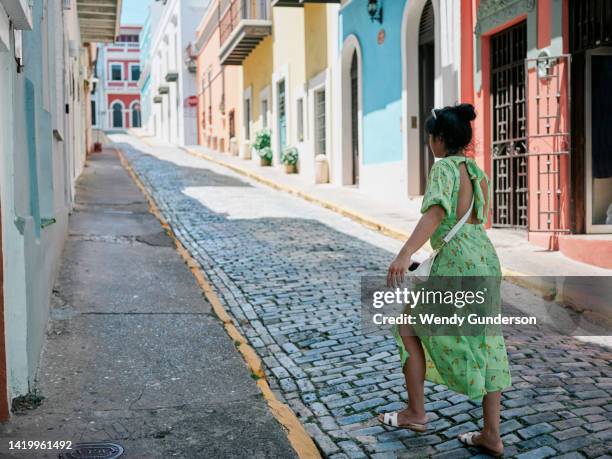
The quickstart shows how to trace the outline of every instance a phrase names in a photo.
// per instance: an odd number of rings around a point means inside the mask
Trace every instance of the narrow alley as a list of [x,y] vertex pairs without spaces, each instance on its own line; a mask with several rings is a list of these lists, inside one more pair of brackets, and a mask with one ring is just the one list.
[[31,451],[9,450],[9,440],[50,440],[78,442],[111,441],[123,446],[125,458],[212,457],[295,457],[284,431],[272,416],[256,383],[192,275],[157,219],[149,212],[146,200],[120,163],[115,150],[111,148],[90,157],[83,174],[77,183],[76,203],[69,224],[69,230],[58,279],[53,291],[50,322],[34,392],[44,398],[41,406],[32,410],[17,410],[9,422],[0,426],[1,458],[58,457],[58,451]]

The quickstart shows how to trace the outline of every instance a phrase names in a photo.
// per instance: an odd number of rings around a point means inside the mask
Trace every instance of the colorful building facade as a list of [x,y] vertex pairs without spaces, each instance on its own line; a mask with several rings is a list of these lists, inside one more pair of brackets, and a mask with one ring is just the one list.
[[101,129],[121,129],[133,127],[141,127],[142,121],[140,99],[140,92],[138,85],[141,73],[139,36],[142,26],[120,26],[119,33],[113,43],[99,45],[96,73],[98,80],[94,103],[96,113],[94,126]]
[[345,185],[356,184],[368,194],[383,197],[393,196],[402,199],[423,194],[428,172],[433,162],[423,131],[424,121],[430,116],[431,108],[454,104],[459,101],[460,29],[460,2],[445,0],[379,1],[352,0],[343,2],[340,12],[341,42],[340,61],[341,73],[340,94],[343,108],[338,113],[342,118],[342,139],[338,183]]
[[242,76],[242,68],[238,66],[229,66],[221,65],[220,58],[220,34],[219,21],[222,4],[227,3],[216,0],[211,2],[197,30],[194,50],[197,55],[197,85],[198,107],[197,119],[198,131],[198,143],[218,151],[238,154],[242,112],[241,96]]
[[475,104],[480,115],[475,122],[476,156],[492,179],[492,227],[524,229],[529,240],[550,249],[561,251],[572,258],[606,267],[612,267],[612,236],[612,214],[612,138],[608,127],[612,121],[606,83],[612,75],[612,1],[540,0],[506,2],[483,0],[462,3],[462,99]]
[[[609,73],[612,0],[466,0],[348,0],[338,1],[274,0],[221,0],[212,6],[199,32],[200,68],[198,72],[200,143],[226,152],[232,126],[242,157],[260,160],[252,152],[253,139],[263,129],[271,130],[272,166],[280,166],[282,152],[290,146],[298,149],[298,173],[309,182],[316,182],[322,157],[333,185],[357,187],[367,195],[386,199],[390,196],[417,205],[434,161],[423,126],[433,108],[467,102],[475,104],[478,116],[474,123],[474,142],[470,151],[491,178],[492,211],[489,225],[495,228],[524,231],[527,240],[599,266],[611,267],[612,187],[609,159],[612,144],[601,120],[607,121],[609,111],[601,92]],[[219,33],[218,47],[202,43],[214,31]],[[231,99],[232,123],[220,111]],[[227,78],[231,69],[241,70],[241,78]],[[214,75],[221,75],[225,85],[212,84]]]
[[298,152],[298,172],[309,181],[315,181],[315,157],[322,158],[328,168],[333,168],[333,155],[336,130],[332,127],[334,70],[337,55],[338,1],[315,2],[297,1],[229,1],[220,16],[221,64],[228,66],[242,66],[242,87],[241,102],[242,110],[240,151],[243,156],[259,160],[251,153],[252,143],[259,130],[270,130],[274,166],[280,165],[283,151],[294,147]]

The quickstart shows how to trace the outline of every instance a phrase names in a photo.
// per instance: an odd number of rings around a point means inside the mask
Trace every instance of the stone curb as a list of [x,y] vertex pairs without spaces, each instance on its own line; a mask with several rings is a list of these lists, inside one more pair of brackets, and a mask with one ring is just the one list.
[[119,148],[114,148],[122,165],[148,201],[150,211],[160,222],[166,232],[174,242],[176,249],[186,263],[213,309],[216,315],[222,322],[227,333],[236,345],[247,366],[256,379],[256,383],[266,400],[273,416],[285,428],[290,443],[301,459],[321,458],[320,452],[314,442],[292,410],[278,399],[272,391],[267,381],[261,360],[255,351],[233,323],[231,318],[227,312],[197,263],[173,232],[170,226],[159,210],[153,198],[143,184]]

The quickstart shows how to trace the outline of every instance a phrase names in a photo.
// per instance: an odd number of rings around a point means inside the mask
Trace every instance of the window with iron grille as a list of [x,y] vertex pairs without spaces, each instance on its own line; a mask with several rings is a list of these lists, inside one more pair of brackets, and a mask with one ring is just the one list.
[[569,2],[570,46],[570,52],[577,52],[601,46],[608,46],[612,45],[612,1],[608,0],[573,0]]
[[526,154],[526,114],[525,91],[525,60],[527,52],[527,31],[526,20],[491,36],[491,88],[492,144],[493,225],[500,227],[515,227],[526,228],[528,224],[528,215],[527,202],[528,158]]
[[315,109],[315,142],[316,154],[326,154],[326,125],[325,102],[325,89],[315,91],[314,95]]

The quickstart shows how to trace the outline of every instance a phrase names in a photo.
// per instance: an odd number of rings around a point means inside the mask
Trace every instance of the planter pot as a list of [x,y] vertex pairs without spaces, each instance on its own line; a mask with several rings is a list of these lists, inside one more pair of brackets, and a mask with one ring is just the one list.
[[286,164],[284,165],[285,173],[290,174],[296,173],[297,171],[296,165],[294,164]]
[[315,156],[315,183],[319,184],[324,183],[329,183],[329,170],[328,161],[326,156],[322,154]]
[[271,161],[270,160],[266,158],[260,157],[260,165],[263,166],[269,166],[271,165]]
[[230,150],[235,156],[240,155],[244,159],[251,159],[251,148],[250,142],[244,142],[241,149],[239,147],[236,138],[230,138]]

